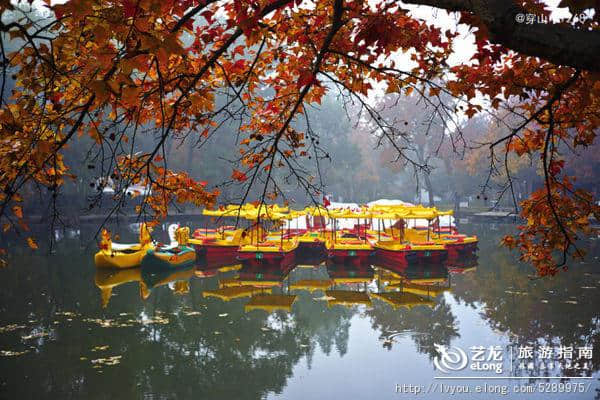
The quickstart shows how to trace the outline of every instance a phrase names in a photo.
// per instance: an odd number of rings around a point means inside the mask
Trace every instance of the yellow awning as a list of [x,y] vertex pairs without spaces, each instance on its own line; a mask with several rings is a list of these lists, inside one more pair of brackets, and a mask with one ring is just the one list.
[[219,298],[224,301],[229,301],[236,298],[247,297],[256,293],[264,293],[262,292],[270,293],[272,289],[268,288],[258,288],[253,286],[245,285],[240,286],[236,286],[226,287],[214,290],[207,290],[203,292],[203,297],[214,297]]
[[291,308],[296,299],[297,295],[283,295],[263,294],[259,294],[253,296],[250,300],[245,306],[245,310],[246,312],[257,309],[263,310],[269,312],[276,310],[280,310],[291,311]]
[[422,305],[432,307],[435,305],[435,302],[421,297],[417,295],[411,293],[393,292],[387,292],[385,293],[371,293],[371,296],[378,299],[383,301],[391,305],[395,309],[401,307],[406,307],[410,309],[415,306]]
[[307,290],[311,291],[320,290],[325,290],[332,286],[333,282],[330,280],[300,280],[290,284],[289,286],[291,290]]
[[363,292],[350,291],[344,290],[326,290],[326,297],[332,298],[328,300],[328,306],[335,305],[342,305],[347,306],[360,305],[364,305],[371,306],[371,301],[367,293]]

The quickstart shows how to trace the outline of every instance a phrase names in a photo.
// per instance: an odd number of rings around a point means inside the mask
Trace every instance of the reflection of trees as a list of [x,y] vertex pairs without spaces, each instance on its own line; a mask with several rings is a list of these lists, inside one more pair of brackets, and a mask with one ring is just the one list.
[[391,310],[388,304],[377,301],[373,303],[373,308],[365,312],[371,319],[372,327],[381,332],[380,339],[385,347],[391,349],[394,341],[393,337],[404,333],[413,340],[419,352],[428,354],[430,359],[436,356],[434,344],[449,344],[451,340],[459,336],[456,318],[451,311],[451,307],[446,302],[443,296],[439,296],[436,300],[436,304],[432,308],[424,306],[418,306],[408,309]]
[[[461,276],[456,276],[453,282],[453,292],[456,300],[473,306],[482,305],[482,315],[494,330],[510,334],[511,342],[515,349],[520,345],[529,345],[574,346],[577,354],[577,347],[590,346],[600,349],[600,313],[594,305],[600,301],[599,274],[592,268],[596,261],[593,256],[600,253],[592,243],[589,259],[586,263],[572,266],[571,270],[550,278],[532,279],[526,274],[534,274],[533,270],[518,263],[513,256],[505,250],[493,245],[505,232],[501,229],[496,232],[497,240],[486,240],[479,252],[480,259],[478,272]],[[594,351],[590,370],[597,371],[600,367],[600,351]]]
[[[311,358],[317,345],[327,354],[335,348],[342,356],[347,348],[349,321],[354,312],[340,307],[327,308],[326,303],[313,300],[314,294],[301,291],[292,313],[277,312],[270,314],[260,311],[244,312],[245,299],[223,302],[217,299],[201,297],[202,290],[216,287],[216,279],[190,279],[190,293],[176,297],[166,285],[155,287],[145,303],[139,298],[139,282],[131,282],[115,288],[107,309],[102,309],[100,292],[94,283],[95,272],[90,255],[82,255],[77,245],[70,250],[65,249],[60,256],[34,256],[23,253],[22,266],[3,271],[4,286],[0,296],[4,310],[1,316],[1,326],[22,322],[28,329],[0,334],[1,349],[22,350],[32,346],[32,352],[16,358],[0,358],[3,373],[0,397],[21,398],[137,398],[144,394],[167,398],[260,398],[271,392],[281,392],[297,363],[304,357]],[[123,355],[119,365],[94,369],[90,360],[114,355]],[[20,344],[20,336],[29,333],[33,326],[50,332],[50,336]],[[142,316],[168,318],[168,324],[153,323],[144,325],[138,321]],[[88,318],[115,322],[126,326],[101,328],[96,322],[83,321]],[[78,316],[65,317],[55,315],[56,311],[74,311]],[[109,345],[106,351],[91,352],[92,347]]]

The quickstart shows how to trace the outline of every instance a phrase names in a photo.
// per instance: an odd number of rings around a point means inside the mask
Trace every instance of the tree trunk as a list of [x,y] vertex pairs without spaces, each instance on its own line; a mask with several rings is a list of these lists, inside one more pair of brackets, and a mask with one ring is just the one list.
[[423,173],[424,177],[425,183],[428,193],[429,206],[434,208],[435,204],[434,199],[433,186],[432,186],[429,173]]

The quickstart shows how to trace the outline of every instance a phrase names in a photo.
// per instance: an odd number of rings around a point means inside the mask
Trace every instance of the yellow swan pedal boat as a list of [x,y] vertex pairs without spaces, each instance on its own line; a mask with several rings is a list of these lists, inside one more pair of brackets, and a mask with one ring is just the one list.
[[127,244],[113,243],[110,234],[107,230],[102,230],[102,237],[100,245],[100,249],[94,256],[95,265],[100,268],[114,268],[119,269],[140,267],[142,260],[150,249],[151,251],[154,247],[150,235],[150,231],[146,225],[142,224],[140,228],[140,243],[132,244]]

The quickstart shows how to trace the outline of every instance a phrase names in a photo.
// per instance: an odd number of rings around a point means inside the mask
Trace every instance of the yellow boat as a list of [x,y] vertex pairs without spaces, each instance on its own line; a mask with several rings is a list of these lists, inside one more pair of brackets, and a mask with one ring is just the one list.
[[364,232],[361,237],[360,230],[356,231],[350,230],[337,230],[337,219],[366,219],[371,217],[371,213],[359,212],[354,212],[350,210],[336,210],[329,213],[333,221],[333,231],[327,234],[325,242],[325,247],[328,257],[336,263],[342,264],[349,261],[356,264],[365,264],[374,253],[374,248]]
[[256,221],[254,225],[255,229],[249,237],[249,241],[241,244],[238,249],[238,259],[251,261],[255,260],[259,260],[264,263],[278,263],[285,265],[292,263],[294,259],[294,252],[298,246],[299,241],[297,236],[293,237],[286,236],[282,225],[281,232],[275,233],[266,233],[260,224],[260,220],[280,221],[284,219],[291,219],[295,217],[295,214],[284,214],[274,211],[268,211],[256,209],[252,211],[245,211],[244,218],[251,220]]
[[142,224],[140,228],[140,242],[136,244],[120,244],[112,242],[110,234],[107,230],[102,230],[102,237],[100,245],[100,249],[95,255],[94,259],[96,267],[103,268],[132,268],[140,266],[142,260],[149,250],[154,249],[154,245],[150,236],[150,232],[146,224]]
[[419,261],[434,262],[443,262],[447,256],[446,246],[431,240],[429,230],[422,232],[407,228],[404,220],[413,219],[425,219],[430,221],[441,215],[445,215],[434,208],[386,206],[372,210],[372,217],[381,220],[388,220],[397,221],[398,229],[393,226],[384,229],[384,236],[379,230],[376,234],[378,240],[373,244],[377,251],[377,262],[388,268],[403,266]]
[[[417,259],[436,262],[443,261],[447,258],[456,259],[466,256],[477,250],[478,237],[459,234],[450,224],[446,227],[440,226],[440,217],[453,215],[452,211],[440,211],[434,207],[410,206],[397,205],[399,206],[374,206],[370,208],[374,215],[379,215],[389,219],[401,221],[400,226],[395,233],[393,226],[384,229],[384,233],[392,237],[396,233],[417,253]],[[404,222],[406,220],[427,220],[427,226],[421,227],[408,228]],[[401,251],[401,246],[394,248],[386,248],[382,246],[382,254],[392,251]],[[376,235],[375,231],[369,233]]]
[[[242,244],[249,241],[251,236],[255,234],[256,229],[253,227],[244,229],[233,226],[225,226],[215,229],[195,229],[193,236],[188,243],[193,246],[199,256],[204,256],[208,264],[221,263],[226,263],[236,258],[237,256],[238,247]],[[229,205],[217,210],[203,210],[202,214],[206,216],[236,218],[243,218],[254,209],[252,205],[236,206],[238,205]]]

